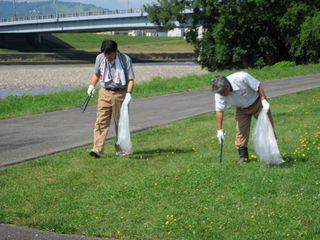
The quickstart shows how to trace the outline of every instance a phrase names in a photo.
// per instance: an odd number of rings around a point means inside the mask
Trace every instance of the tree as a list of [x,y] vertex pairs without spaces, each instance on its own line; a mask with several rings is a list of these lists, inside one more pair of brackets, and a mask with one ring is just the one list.
[[304,62],[312,61],[313,62],[319,62],[320,56],[320,12],[316,12],[314,16],[310,16],[306,18],[306,19],[301,26],[300,39],[299,37],[300,43],[300,45],[296,54],[301,61]]
[[[314,61],[317,57],[315,53],[317,51],[318,37],[311,34],[310,29],[317,30],[316,17],[312,18],[319,9],[320,5],[317,1],[305,0],[214,0],[158,0],[156,3],[148,4],[144,7],[149,14],[151,21],[167,30],[173,28],[175,20],[184,24],[187,20],[186,15],[182,14],[188,10],[193,13],[187,16],[191,19],[191,25],[188,30],[186,40],[195,45],[195,52],[198,61],[202,66],[212,70],[224,68],[235,68],[255,66],[261,67],[267,65],[283,60],[306,61]],[[307,50],[305,43],[312,41],[313,51]],[[203,29],[202,34],[199,34],[198,29],[201,25]],[[302,25],[304,30],[302,39]],[[309,40],[312,36],[313,40]]]
[[185,5],[184,1],[174,0],[176,1],[166,0],[157,0],[157,3],[147,4],[144,7],[146,12],[148,12],[148,16],[151,21],[157,25],[160,26],[166,30],[170,30],[174,29],[176,20],[180,23],[184,23],[186,19],[185,16],[182,11],[183,10]]

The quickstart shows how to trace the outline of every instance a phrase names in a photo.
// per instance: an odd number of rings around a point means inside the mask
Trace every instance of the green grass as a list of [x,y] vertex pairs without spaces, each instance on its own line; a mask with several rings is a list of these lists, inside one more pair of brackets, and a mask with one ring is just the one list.
[[2,49],[0,47],[0,54],[5,54],[14,53],[18,53],[18,51],[16,50]]
[[219,161],[219,146],[215,138],[215,123],[213,114],[208,114],[181,121],[133,135],[134,154],[130,157],[122,158],[114,156],[113,141],[106,143],[106,156],[100,160],[88,158],[89,147],[82,148],[53,155],[5,169],[0,169],[0,222],[33,227],[39,229],[67,233],[75,233],[90,236],[100,236],[124,239],[293,239],[301,237],[305,239],[320,239],[319,195],[320,179],[319,173],[320,135],[320,122],[317,114],[320,112],[320,88],[278,98],[270,100],[277,132],[279,147],[287,162],[281,167],[267,167],[256,160],[241,166],[236,165],[237,155],[234,145],[235,124],[234,117],[234,110],[227,110],[224,125],[227,134],[222,165]]
[[[11,118],[20,116],[52,111],[80,107],[86,96],[86,89],[81,89],[79,90],[68,91],[45,95],[27,96],[13,96],[0,100],[0,119]],[[137,84],[134,91],[134,98],[139,98],[178,92],[190,91],[196,89],[207,87],[211,86],[211,80],[213,75],[228,75],[233,71],[222,71],[207,74],[202,76],[192,76],[169,78],[171,79],[156,78],[152,81],[141,84]],[[258,79],[262,81],[277,78],[311,74],[320,72],[320,64],[311,64],[309,65],[301,65],[293,67],[269,67],[261,69],[246,69]],[[97,93],[91,103],[91,105],[96,103]]]
[[[53,35],[68,44],[75,49],[80,50],[92,52],[99,52],[100,50],[101,42],[105,39],[110,39],[115,40],[118,44],[120,50],[127,53],[139,53],[143,54],[154,53],[193,53],[193,46],[189,44],[181,37],[156,37],[136,36],[108,35],[104,34],[88,33],[57,33]],[[0,54],[17,53],[23,53],[23,51],[3,49],[0,49]]]
[[88,51],[99,51],[101,43],[104,39],[111,39],[117,42],[120,50],[124,52],[133,53],[168,53],[172,52],[177,53],[193,52],[192,46],[186,42],[183,38],[179,37],[157,37],[135,36],[108,35],[104,34],[84,33],[79,34],[77,33],[56,33],[55,36],[73,47],[77,49]]

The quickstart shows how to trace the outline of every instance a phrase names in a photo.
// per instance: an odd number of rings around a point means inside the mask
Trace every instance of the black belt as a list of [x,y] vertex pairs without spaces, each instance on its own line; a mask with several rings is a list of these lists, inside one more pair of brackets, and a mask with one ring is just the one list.
[[127,89],[125,88],[105,88],[106,90],[113,91],[123,91]]

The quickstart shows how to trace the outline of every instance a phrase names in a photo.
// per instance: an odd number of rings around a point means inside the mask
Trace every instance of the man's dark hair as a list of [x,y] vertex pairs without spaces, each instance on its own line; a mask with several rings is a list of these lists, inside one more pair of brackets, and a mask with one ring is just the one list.
[[106,40],[103,41],[101,45],[101,53],[112,53],[117,51],[118,49],[117,43],[115,41],[106,39]]
[[226,90],[226,89],[229,84],[229,82],[227,78],[223,76],[217,76],[213,79],[212,80],[212,91],[217,92],[215,93],[223,94]]

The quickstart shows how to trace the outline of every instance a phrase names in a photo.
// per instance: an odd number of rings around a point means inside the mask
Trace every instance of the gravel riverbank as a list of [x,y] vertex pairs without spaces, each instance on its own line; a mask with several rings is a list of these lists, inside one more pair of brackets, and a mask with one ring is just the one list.
[[[89,77],[93,72],[94,67],[93,64],[79,64],[77,65],[34,65],[32,66],[28,65],[0,66],[0,89],[3,90],[9,89],[22,90],[47,89],[52,88],[78,88],[87,86]],[[207,71],[200,68],[200,66],[192,63],[188,63],[146,64],[136,63],[138,64],[133,64],[137,83],[151,80],[155,77],[164,77],[164,78],[176,76],[183,76],[193,74],[199,75],[207,73]]]

